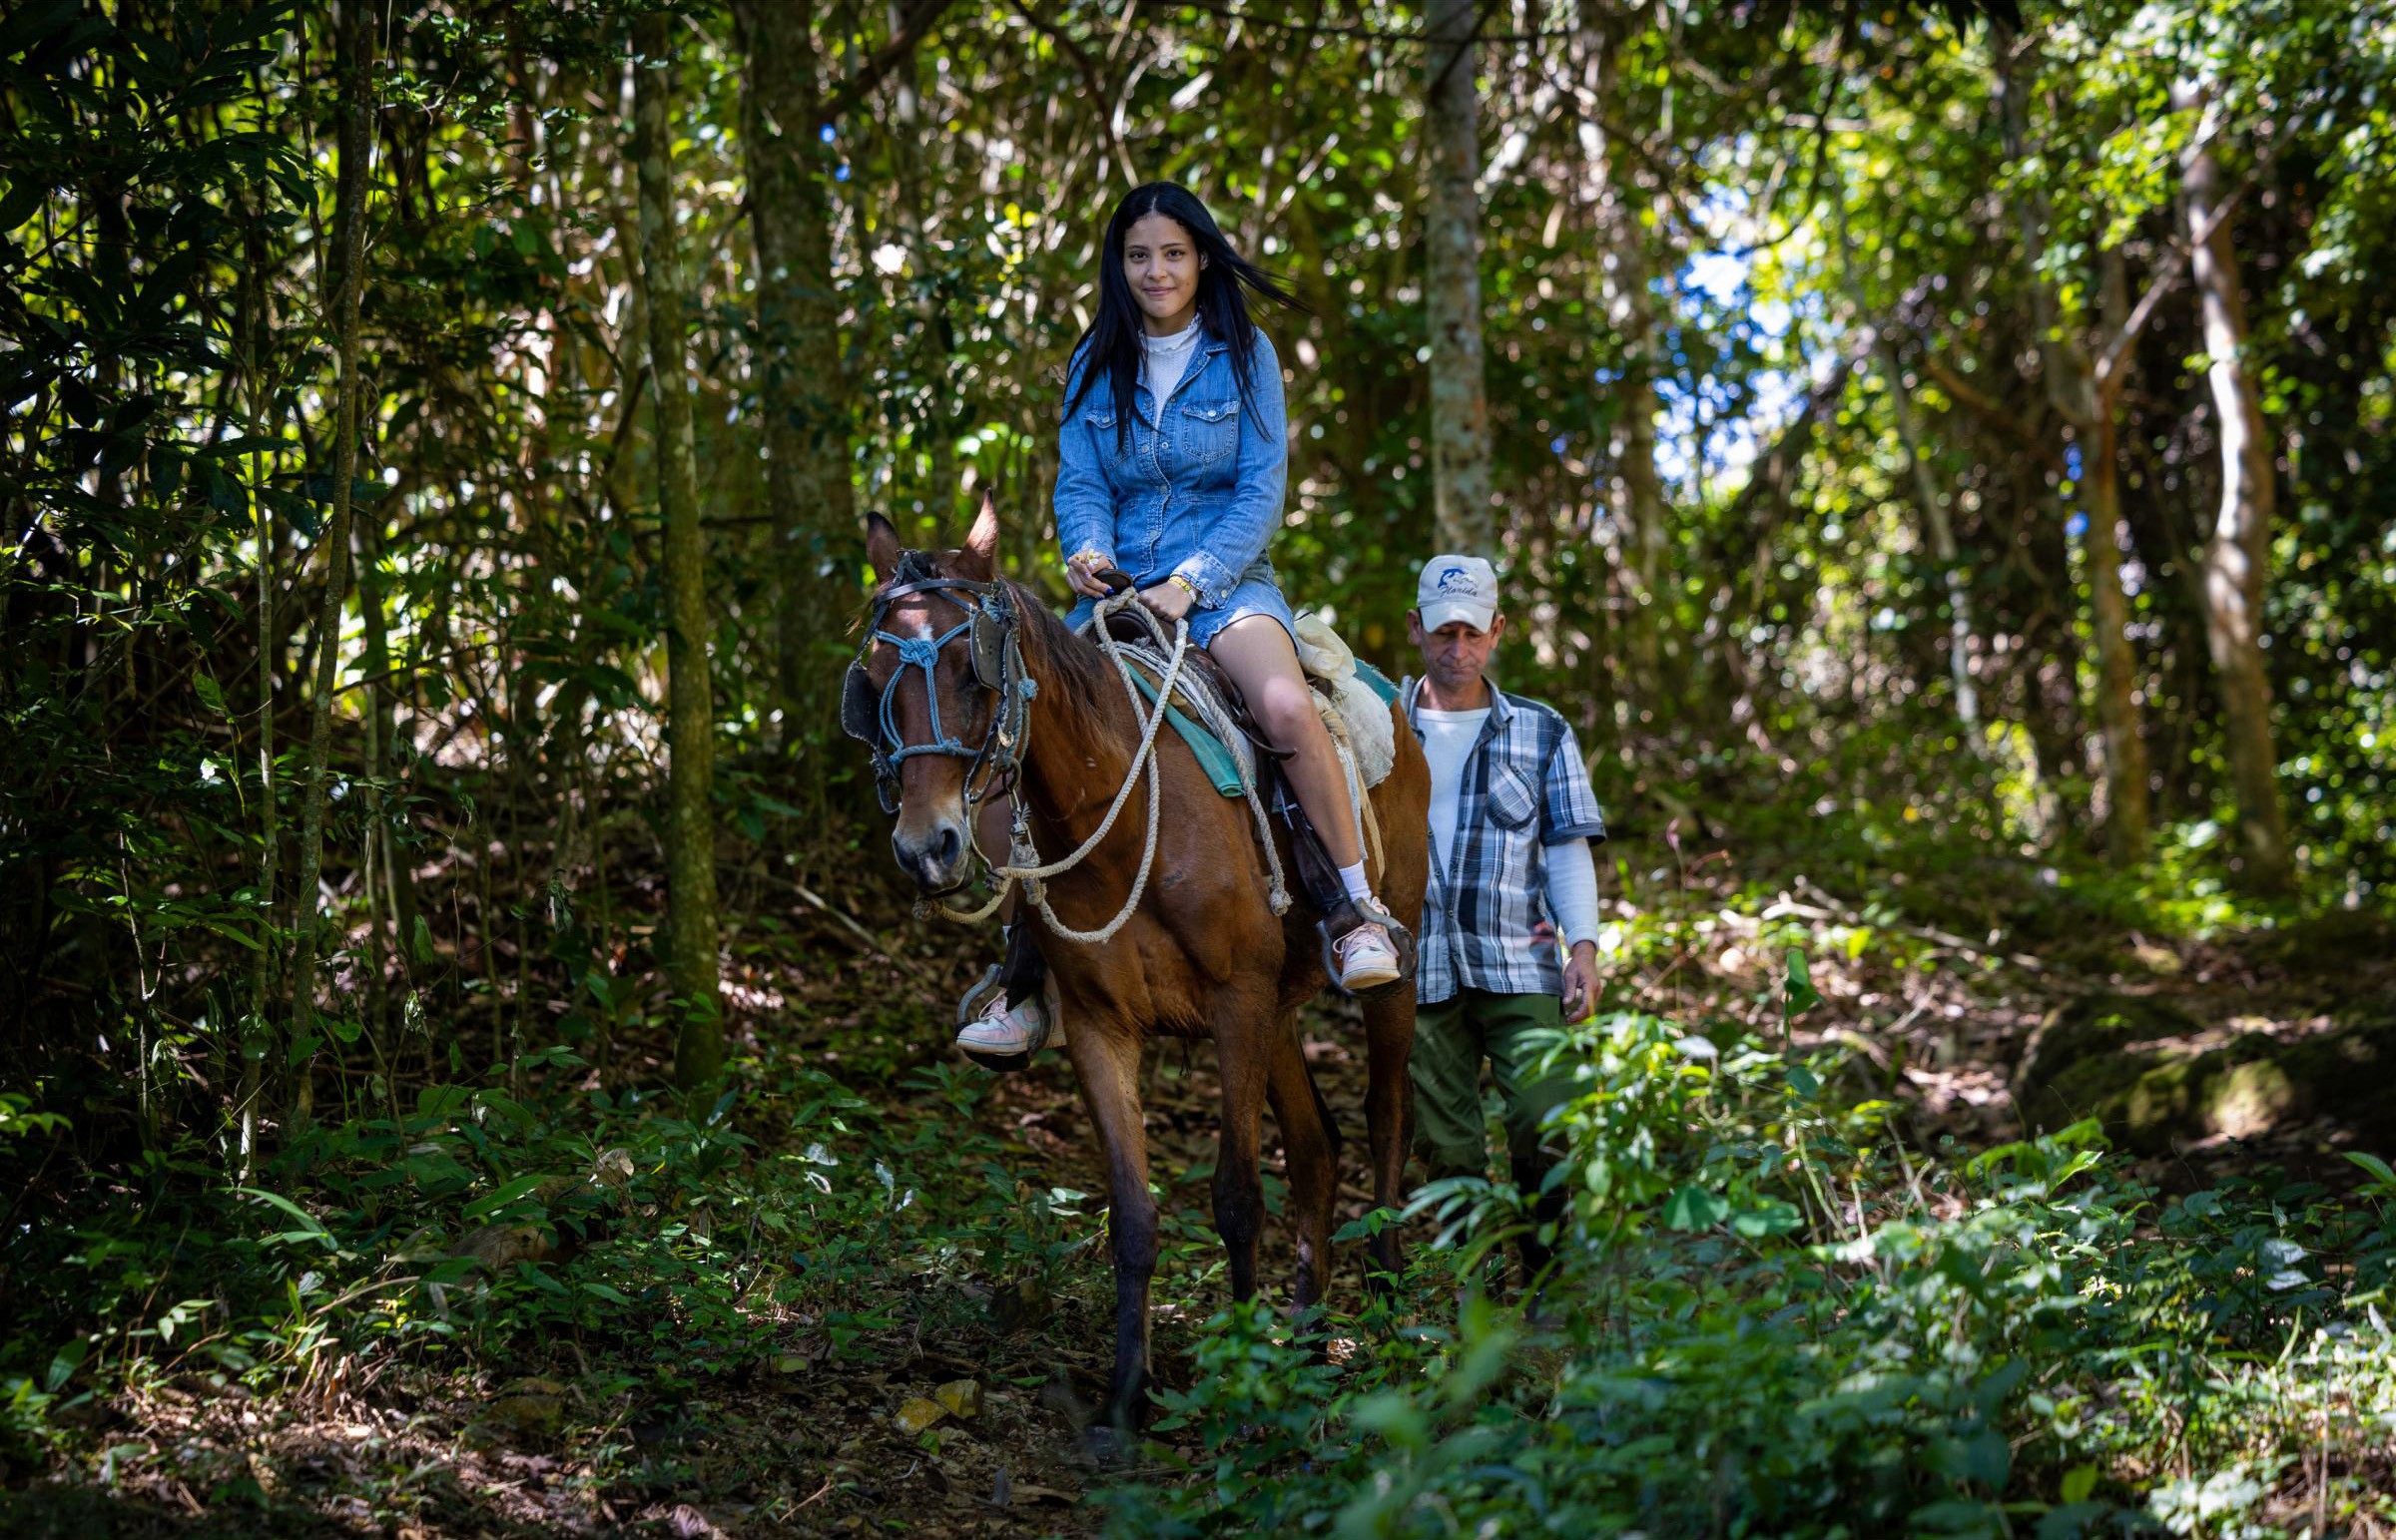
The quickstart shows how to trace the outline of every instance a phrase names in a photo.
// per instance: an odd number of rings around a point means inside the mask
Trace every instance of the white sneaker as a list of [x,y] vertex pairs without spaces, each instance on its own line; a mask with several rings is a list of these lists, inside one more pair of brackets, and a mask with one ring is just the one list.
[[956,1046],[977,1064],[994,1071],[1014,1071],[1026,1067],[1032,1055],[1045,1046],[1061,1046],[1065,1038],[1042,1001],[1034,999],[1010,1008],[1002,990],[991,989],[978,1014],[966,1022],[955,1038]]
[[1341,987],[1353,993],[1376,988],[1396,982],[1404,976],[1400,952],[1386,928],[1376,922],[1357,925],[1333,944],[1333,953],[1339,964],[1339,980]]

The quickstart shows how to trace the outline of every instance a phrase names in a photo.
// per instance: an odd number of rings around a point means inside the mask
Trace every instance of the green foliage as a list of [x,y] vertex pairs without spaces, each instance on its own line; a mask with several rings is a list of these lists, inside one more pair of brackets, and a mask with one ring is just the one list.
[[[135,1382],[179,1374],[267,1390],[331,1360],[469,1366],[536,1357],[564,1338],[613,1366],[615,1392],[637,1385],[652,1396],[751,1371],[770,1360],[792,1317],[820,1320],[838,1363],[903,1316],[977,1311],[962,1289],[1006,1282],[1062,1290],[1067,1263],[1095,1237],[1073,1194],[1025,1186],[1009,1173],[1007,1152],[977,1126],[987,1080],[938,1070],[919,1086],[937,1116],[898,1118],[805,1064],[751,1062],[742,1084],[694,1112],[643,1095],[577,1091],[560,1081],[519,1099],[494,1086],[431,1085],[397,1122],[368,1118],[324,1127],[262,1173],[263,1186],[192,1189],[176,1180],[187,1162],[158,1162],[144,1189],[19,1246],[16,1303],[0,1341],[0,1432],[18,1455],[58,1439],[57,1418]],[[580,1061],[553,1050],[518,1070],[570,1076]],[[894,1275],[919,1279],[925,1300],[892,1288]]]
[[[816,449],[862,504],[930,542],[985,490],[1009,517],[1008,570],[1060,598],[1044,511],[1065,352],[1085,320],[1098,221],[1127,176],[1183,179],[1311,302],[1266,316],[1292,374],[1288,521],[1272,553],[1298,602],[1334,612],[1363,653],[1402,672],[1403,615],[1434,531],[1423,295],[1418,12],[1371,0],[1310,25],[1242,7],[948,6],[912,50],[890,51],[887,14],[814,8],[826,122],[756,128],[743,112],[748,40],[706,8],[678,16],[680,225],[724,742],[715,818],[727,898],[725,1021],[750,1058],[723,1105],[685,1106],[655,1091],[663,636],[640,277],[616,96],[634,6],[384,8],[377,34],[356,584],[323,621],[331,553],[332,15],[324,6],[162,0],[136,7],[26,0],[0,21],[0,1421],[15,1452],[63,1458],[106,1399],[153,1376],[295,1383],[336,1361],[479,1371],[571,1341],[647,1385],[679,1387],[761,1362],[799,1318],[862,1358],[885,1332],[981,1318],[993,1293],[1080,1306],[1101,1231],[1090,1195],[1026,1174],[975,1081],[914,1077],[923,1001],[953,984],[938,947],[875,921],[880,829],[846,818],[860,765],[801,698],[836,676],[859,533],[769,496],[762,455],[775,359],[751,218],[760,156],[796,156],[821,199],[809,292],[829,296],[837,411]],[[2208,1533],[2286,1526],[2267,1510],[2303,1419],[2386,1417],[2384,1211],[2396,1181],[2359,1152],[2357,1205],[2257,1181],[2163,1202],[2077,1135],[1972,1156],[1899,1143],[1899,1079],[1793,1044],[1843,1027],[1839,953],[1929,981],[1988,975],[2018,951],[2108,971],[2122,931],[2222,942],[2382,906],[2396,876],[2396,31],[2359,0],[2175,0],[2034,13],[2021,36],[1700,1],[1520,9],[1524,34],[1484,50],[1483,273],[1497,487],[1512,630],[1499,672],[1579,729],[1624,853],[1608,963],[1674,976],[1563,1043],[1583,1093],[1561,1115],[1564,1267],[1528,1320],[1486,1296],[1507,1243],[1536,1223],[1535,1194],[1457,1181],[1408,1216],[1436,1241],[1396,1300],[1322,1325],[1347,1353],[1336,1373],[1252,1309],[1199,1333],[1162,1434],[1203,1452],[1117,1512],[1126,1529],[2087,1530],[2125,1512]],[[2239,192],[2230,227],[2279,484],[2265,621],[2300,898],[2259,902],[2240,891],[2200,549],[2219,493],[2202,343],[2182,282],[2174,165],[2203,131]],[[2101,773],[2091,753],[2084,437],[2048,401],[2048,357],[2104,317],[2109,256],[2132,299],[2167,279],[2128,368],[2120,428],[2128,597],[2158,802],[2155,850],[2137,870],[2092,860]],[[289,890],[315,664],[333,654],[325,888]],[[1220,1251],[1202,1221],[1168,1221],[1180,1318],[1212,1314]],[[1744,1001],[1690,1008],[1677,972],[1732,932],[1748,955]],[[1626,493],[1640,426],[1654,429],[1661,505],[1644,528]],[[320,997],[292,998],[287,953],[320,924]],[[1734,842],[1741,875],[1693,909],[1677,896]],[[1914,470],[1951,521],[1957,555],[1938,554]],[[1952,651],[1961,645],[1983,702],[1959,721]]]
[[[2396,1273],[2396,1233],[2374,1210],[2331,1201],[2318,1189],[2240,1180],[2168,1203],[2129,1179],[2087,1127],[1961,1159],[1908,1150],[1877,1107],[1836,1108],[1819,1093],[1836,1064],[1801,1064],[1745,1039],[1717,1047],[1648,1016],[1614,1016],[1579,1029],[1569,1050],[1582,1094],[1556,1115],[1573,1151],[1563,1181],[1576,1193],[1558,1270],[1526,1313],[1452,1291],[1475,1233],[1457,1231],[1408,1280],[1409,1315],[1459,1324],[1378,1337],[1360,1322],[1333,1323],[1356,1352],[1336,1375],[1251,1313],[1224,1317],[1162,1435],[1199,1438],[1210,1460],[1188,1486],[1143,1486],[1117,1494],[1113,1522],[1127,1535],[1313,1531],[1354,1537],[1476,1533],[2007,1534],[2083,1535],[2203,1522],[2260,1535],[2294,1530],[2267,1513],[2274,1475],[2319,1435],[2313,1408],[2334,1404],[2367,1421],[2396,1415],[2378,1305]],[[2360,1476],[2330,1485],[2332,1512],[2369,1497]],[[2190,1467],[2206,1475],[2148,1485],[2139,1472]]]

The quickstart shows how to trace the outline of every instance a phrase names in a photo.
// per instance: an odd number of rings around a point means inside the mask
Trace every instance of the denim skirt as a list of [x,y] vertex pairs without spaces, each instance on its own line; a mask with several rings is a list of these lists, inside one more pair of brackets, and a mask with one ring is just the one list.
[[[1241,579],[1222,604],[1212,609],[1192,609],[1188,617],[1191,641],[1203,648],[1230,625],[1251,615],[1269,615],[1294,639],[1295,617],[1279,586],[1270,562],[1261,558],[1242,573]],[[1097,601],[1083,596],[1067,614],[1066,625],[1077,631],[1088,621]],[[1144,589],[1163,581],[1169,574],[1135,575],[1135,585]]]

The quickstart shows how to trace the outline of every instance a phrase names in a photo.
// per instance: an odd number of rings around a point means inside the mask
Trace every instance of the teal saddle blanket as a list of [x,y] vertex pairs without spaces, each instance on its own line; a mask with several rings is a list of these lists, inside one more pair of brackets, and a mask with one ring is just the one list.
[[[1239,766],[1234,750],[1177,707],[1167,707],[1167,721],[1186,744],[1216,789],[1226,797],[1243,795]],[[1385,706],[1398,700],[1399,688],[1377,669],[1361,660],[1356,663],[1356,674]],[[1135,668],[1132,675],[1140,691],[1153,704],[1158,699],[1155,683]]]

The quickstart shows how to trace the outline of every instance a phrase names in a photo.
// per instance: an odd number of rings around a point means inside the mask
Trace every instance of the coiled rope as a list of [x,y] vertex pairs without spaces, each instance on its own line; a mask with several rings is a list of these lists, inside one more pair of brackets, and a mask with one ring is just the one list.
[[[990,867],[995,889],[987,902],[970,911],[939,905],[950,918],[970,924],[994,915],[1018,882],[1052,931],[1065,939],[1086,944],[1102,944],[1113,939],[1136,911],[1152,874],[1156,856],[1161,777],[1154,747],[1180,679],[1189,644],[1187,620],[1176,621],[1169,644],[1159,619],[1127,588],[1099,602],[1081,631],[1095,630],[1096,639],[1124,685],[1141,737],[1123,781],[1096,830],[1072,852],[1052,862],[1040,863],[1022,796],[1015,797],[1008,862]],[[1132,887],[1119,911],[1104,926],[1081,931],[1061,921],[1048,900],[1047,881],[1077,867],[1106,839],[1144,772],[1148,784],[1143,850]],[[1270,870],[1269,904],[1276,915],[1285,914],[1290,902],[1285,877],[1251,760],[1233,750],[1232,756]],[[1210,732],[1229,746],[1237,745],[1239,731],[1213,692],[1191,691],[1185,696]],[[1149,630],[1152,645],[1118,643],[1104,622],[1129,608]],[[1134,666],[1144,666],[1158,675],[1157,703],[1151,708],[1137,683]]]

